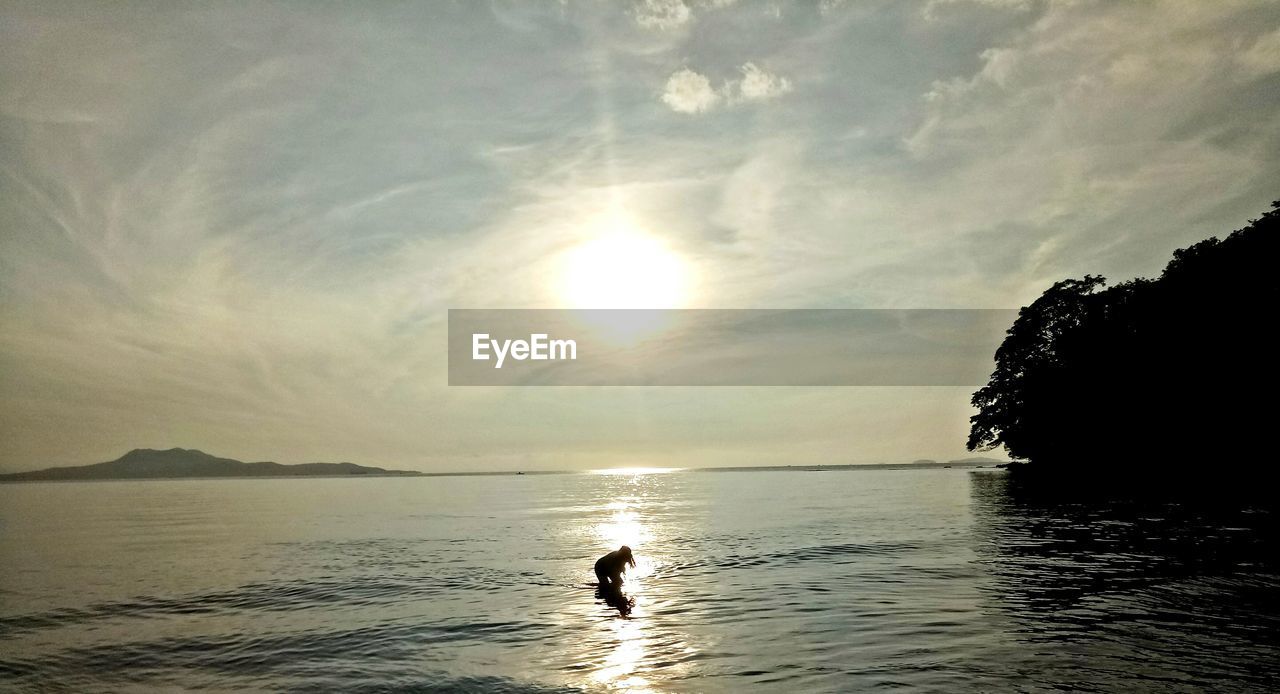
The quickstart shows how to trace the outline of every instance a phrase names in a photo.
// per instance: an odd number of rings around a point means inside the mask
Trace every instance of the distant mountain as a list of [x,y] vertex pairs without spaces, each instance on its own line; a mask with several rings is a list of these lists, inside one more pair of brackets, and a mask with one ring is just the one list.
[[48,468],[43,470],[0,475],[0,482],[73,480],[152,479],[232,477],[364,476],[420,476],[419,472],[390,470],[347,463],[314,463],[287,465],[271,462],[259,462],[247,463],[231,459],[216,457],[195,449],[172,448],[167,450],[136,449],[113,461],[81,466]]

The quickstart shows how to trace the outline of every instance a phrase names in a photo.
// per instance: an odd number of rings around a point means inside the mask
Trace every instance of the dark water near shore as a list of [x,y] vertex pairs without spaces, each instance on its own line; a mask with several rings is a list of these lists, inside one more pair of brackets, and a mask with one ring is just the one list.
[[[1274,514],[1262,509],[1199,509],[1177,504],[1068,503],[1013,489],[1004,473],[940,469],[803,472],[687,472],[635,475],[563,475],[394,479],[230,480],[0,485],[0,690],[121,691],[156,689],[507,691],[847,691],[879,688],[921,690],[1275,691],[1280,685],[1280,566]],[[628,619],[598,599],[588,584],[594,558],[624,542],[634,547],[641,562],[625,589],[634,606]]]

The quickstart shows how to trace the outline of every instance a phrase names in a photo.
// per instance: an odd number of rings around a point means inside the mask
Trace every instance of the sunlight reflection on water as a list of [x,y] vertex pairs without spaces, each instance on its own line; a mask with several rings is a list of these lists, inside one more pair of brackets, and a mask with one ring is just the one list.
[[684,468],[670,467],[624,467],[622,468],[608,468],[591,470],[590,474],[613,476],[637,476],[653,474],[666,474],[684,471]]
[[[646,649],[647,637],[643,626],[644,604],[648,597],[642,578],[653,572],[654,560],[644,553],[645,545],[655,537],[645,521],[647,513],[644,494],[638,493],[628,495],[602,505],[602,511],[611,513],[606,520],[597,524],[595,530],[597,536],[605,546],[614,549],[626,544],[636,552],[637,566],[627,568],[622,598],[629,607],[609,624],[609,633],[614,645],[599,667],[591,676],[591,683],[615,691],[642,693],[655,691],[643,673],[643,667],[650,660]],[[647,487],[643,472],[634,472],[627,484],[635,489]],[[622,471],[610,471],[603,474],[624,475]]]
[[653,691],[648,680],[636,670],[646,661],[645,634],[641,621],[629,619],[617,619],[610,626],[612,635],[616,641],[616,645],[604,661],[603,666],[594,673],[591,678],[594,683],[607,686],[611,689],[629,692],[646,692]]

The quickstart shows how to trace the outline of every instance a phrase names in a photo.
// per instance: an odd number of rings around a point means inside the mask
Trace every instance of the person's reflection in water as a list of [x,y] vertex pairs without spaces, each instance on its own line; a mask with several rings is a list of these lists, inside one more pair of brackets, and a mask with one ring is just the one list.
[[596,598],[603,601],[611,607],[618,610],[619,614],[623,617],[629,616],[634,606],[634,598],[629,597],[623,593],[620,586],[603,584],[597,589]]
[[599,558],[594,565],[594,571],[598,580],[599,586],[596,597],[617,610],[624,617],[629,615],[635,601],[624,594],[621,587],[623,582],[622,575],[628,566],[634,568],[636,564],[632,551],[628,546],[622,545],[619,550],[609,553]]

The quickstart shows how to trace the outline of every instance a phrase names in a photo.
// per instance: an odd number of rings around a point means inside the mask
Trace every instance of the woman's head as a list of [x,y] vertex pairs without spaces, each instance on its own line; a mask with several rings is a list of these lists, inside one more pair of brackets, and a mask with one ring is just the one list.
[[629,566],[635,568],[636,563],[631,550],[629,546],[624,545],[620,547],[619,553],[619,557],[627,562]]

